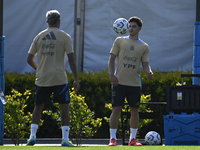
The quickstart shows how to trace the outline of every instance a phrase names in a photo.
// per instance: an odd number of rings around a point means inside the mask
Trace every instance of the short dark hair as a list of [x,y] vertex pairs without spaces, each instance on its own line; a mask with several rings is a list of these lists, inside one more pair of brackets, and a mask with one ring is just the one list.
[[136,24],[140,27],[142,27],[143,22],[142,21],[139,17],[134,16],[132,17],[128,20],[129,24],[131,22],[133,22],[138,23]]
[[56,24],[58,19],[60,19],[60,13],[56,10],[49,10],[51,11],[47,11],[46,16],[46,20],[47,20],[49,25],[55,25]]

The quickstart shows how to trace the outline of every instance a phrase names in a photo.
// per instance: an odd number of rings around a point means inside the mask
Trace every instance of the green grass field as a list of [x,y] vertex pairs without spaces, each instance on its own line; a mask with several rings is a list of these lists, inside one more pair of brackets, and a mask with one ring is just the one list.
[[0,146],[0,150],[65,150],[63,149],[72,150],[134,150],[132,149],[137,150],[200,150],[200,146],[143,146],[139,147],[127,146],[117,146],[113,147],[105,146],[86,146],[70,147],[52,146]]

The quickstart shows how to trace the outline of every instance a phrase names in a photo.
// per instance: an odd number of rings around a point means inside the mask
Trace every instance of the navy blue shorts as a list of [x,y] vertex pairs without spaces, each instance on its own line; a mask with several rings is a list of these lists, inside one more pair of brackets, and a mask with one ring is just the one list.
[[130,86],[120,85],[118,83],[118,86],[113,86],[112,91],[112,106],[123,106],[125,101],[125,97],[126,98],[130,107],[132,107],[139,108],[141,96],[141,88],[139,87]]
[[69,91],[68,82],[67,84],[55,86],[45,87],[43,87],[35,85],[35,103],[36,105],[43,104],[50,100],[50,96],[52,95],[53,92],[53,102],[56,103],[63,104],[68,103],[70,102],[70,98]]

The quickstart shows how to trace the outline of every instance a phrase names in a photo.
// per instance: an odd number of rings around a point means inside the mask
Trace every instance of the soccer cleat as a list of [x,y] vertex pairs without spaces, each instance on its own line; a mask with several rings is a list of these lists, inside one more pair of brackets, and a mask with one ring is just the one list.
[[32,145],[33,146],[36,142],[35,136],[32,136],[31,138],[27,140],[27,145]]
[[65,141],[63,138],[61,145],[61,146],[65,146],[74,147],[73,143],[70,141]]
[[142,144],[137,141],[138,140],[133,139],[129,142],[128,146],[142,146]]
[[109,146],[116,146],[117,144],[116,138],[115,140],[114,138],[109,141]]

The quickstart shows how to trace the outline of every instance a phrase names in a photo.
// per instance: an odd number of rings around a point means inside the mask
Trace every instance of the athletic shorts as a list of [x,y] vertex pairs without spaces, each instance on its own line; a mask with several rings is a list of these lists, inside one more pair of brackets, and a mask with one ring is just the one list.
[[139,87],[130,86],[120,85],[118,83],[118,86],[113,86],[112,91],[112,106],[123,106],[125,101],[125,97],[126,98],[130,107],[132,107],[139,108],[141,96],[141,88]]
[[70,98],[69,91],[68,82],[67,84],[55,86],[47,87],[43,87],[35,85],[35,103],[36,105],[43,104],[50,100],[50,96],[52,95],[53,92],[53,103],[57,103],[62,104],[68,103],[70,102]]

